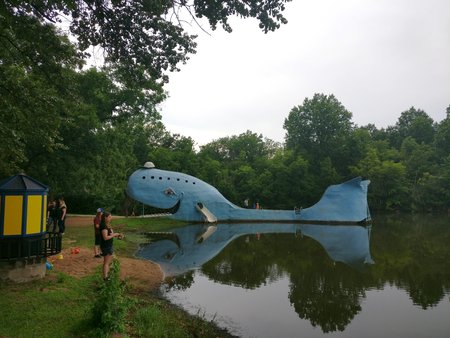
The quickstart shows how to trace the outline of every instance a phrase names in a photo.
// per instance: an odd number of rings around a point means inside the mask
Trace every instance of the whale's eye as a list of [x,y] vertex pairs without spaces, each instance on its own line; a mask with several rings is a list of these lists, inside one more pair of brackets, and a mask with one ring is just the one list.
[[146,176],[143,176],[142,179],[146,179]]
[[193,182],[194,186],[196,183],[197,182]]
[[188,180],[185,180],[186,183],[188,183]]
[[167,180],[170,180],[170,177],[167,177]]
[[179,177],[178,179],[177,177],[177,181],[180,181]]
[[169,196],[176,195],[175,191],[171,188],[170,187],[168,188],[164,191],[165,194]]
[[151,179],[154,179],[154,176],[151,176]]
[[159,180],[162,180],[162,177],[159,177]]

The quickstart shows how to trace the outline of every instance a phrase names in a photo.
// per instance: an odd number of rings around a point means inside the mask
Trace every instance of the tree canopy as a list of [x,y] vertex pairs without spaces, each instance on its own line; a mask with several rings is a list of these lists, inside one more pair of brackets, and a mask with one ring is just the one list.
[[333,95],[315,94],[312,99],[305,98],[303,105],[294,107],[285,120],[284,127],[287,131],[286,136],[286,148],[303,151],[309,154],[315,154],[318,158],[329,157],[332,153],[336,153],[337,148],[340,148],[346,138],[352,129],[351,114]]
[[22,44],[40,45],[41,51],[46,45],[46,38],[39,35],[41,39],[34,39],[33,28],[28,24],[30,20],[43,26],[47,24],[68,24],[71,34],[77,38],[77,50],[79,56],[85,58],[89,56],[86,50],[91,46],[99,46],[104,50],[106,63],[115,67],[121,73],[121,79],[125,84],[150,89],[157,83],[161,84],[169,80],[166,71],[177,70],[177,64],[186,62],[189,54],[195,53],[195,36],[185,32],[182,24],[188,20],[197,20],[205,16],[213,30],[220,24],[227,32],[232,30],[228,20],[230,16],[248,17],[257,18],[261,29],[265,32],[272,31],[280,27],[280,24],[287,22],[282,13],[288,0],[238,1],[231,0],[211,2],[207,1],[172,1],[162,0],[158,1],[142,0],[131,1],[127,0],[64,0],[42,1],[7,1],[0,3],[0,16],[3,22],[0,35],[3,44],[8,44],[19,53],[26,53],[29,61],[36,62],[40,58],[46,58],[45,53],[38,53],[39,48],[34,49],[35,53],[28,53]]
[[[165,98],[163,86],[168,80],[168,72],[177,70],[178,65],[187,61],[190,54],[195,53],[195,37],[185,32],[183,25],[187,20],[196,20],[205,16],[213,30],[220,24],[226,31],[232,32],[228,20],[230,16],[250,17],[258,19],[261,29],[265,32],[274,30],[287,20],[281,15],[287,0],[265,1],[224,1],[212,3],[207,1],[91,0],[59,0],[37,1],[4,1],[0,3],[0,95],[2,99],[0,110],[0,140],[2,147],[0,154],[0,172],[7,175],[34,167],[29,163],[52,155],[59,150],[66,151],[77,145],[72,134],[75,130],[89,139],[104,129],[129,120],[136,119],[157,126],[158,114],[155,106]],[[100,47],[104,52],[104,68],[97,70],[82,70],[90,56],[88,51],[91,46]],[[47,172],[51,166],[46,164],[40,167],[41,174]]]

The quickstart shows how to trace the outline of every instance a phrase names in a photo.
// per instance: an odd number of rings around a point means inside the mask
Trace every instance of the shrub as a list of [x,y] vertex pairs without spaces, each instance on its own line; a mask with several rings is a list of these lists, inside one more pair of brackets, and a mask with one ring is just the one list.
[[92,332],[94,336],[107,336],[111,333],[123,333],[125,329],[125,319],[127,311],[131,304],[131,300],[125,296],[126,283],[120,280],[120,264],[118,260],[114,258],[109,275],[109,280],[100,282],[100,286],[98,291],[98,295],[94,302],[92,313],[93,326],[97,328]]

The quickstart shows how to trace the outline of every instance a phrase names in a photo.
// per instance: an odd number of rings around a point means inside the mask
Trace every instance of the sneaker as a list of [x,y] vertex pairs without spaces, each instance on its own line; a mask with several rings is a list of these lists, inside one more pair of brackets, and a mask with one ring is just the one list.
[[99,258],[103,257],[99,254],[98,254],[93,257],[95,258]]
[[110,277],[106,277],[105,276],[104,281],[110,281]]

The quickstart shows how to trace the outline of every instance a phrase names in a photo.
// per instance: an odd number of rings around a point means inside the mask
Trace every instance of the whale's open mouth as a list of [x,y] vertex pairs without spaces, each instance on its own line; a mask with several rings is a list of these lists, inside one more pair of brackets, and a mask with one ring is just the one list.
[[[172,207],[166,208],[159,208],[148,205],[143,204],[145,208],[144,213],[146,216],[159,215],[172,215],[176,213],[179,209],[181,204],[181,200],[177,200],[177,202]],[[141,202],[134,200],[135,201],[140,204],[141,204]]]

